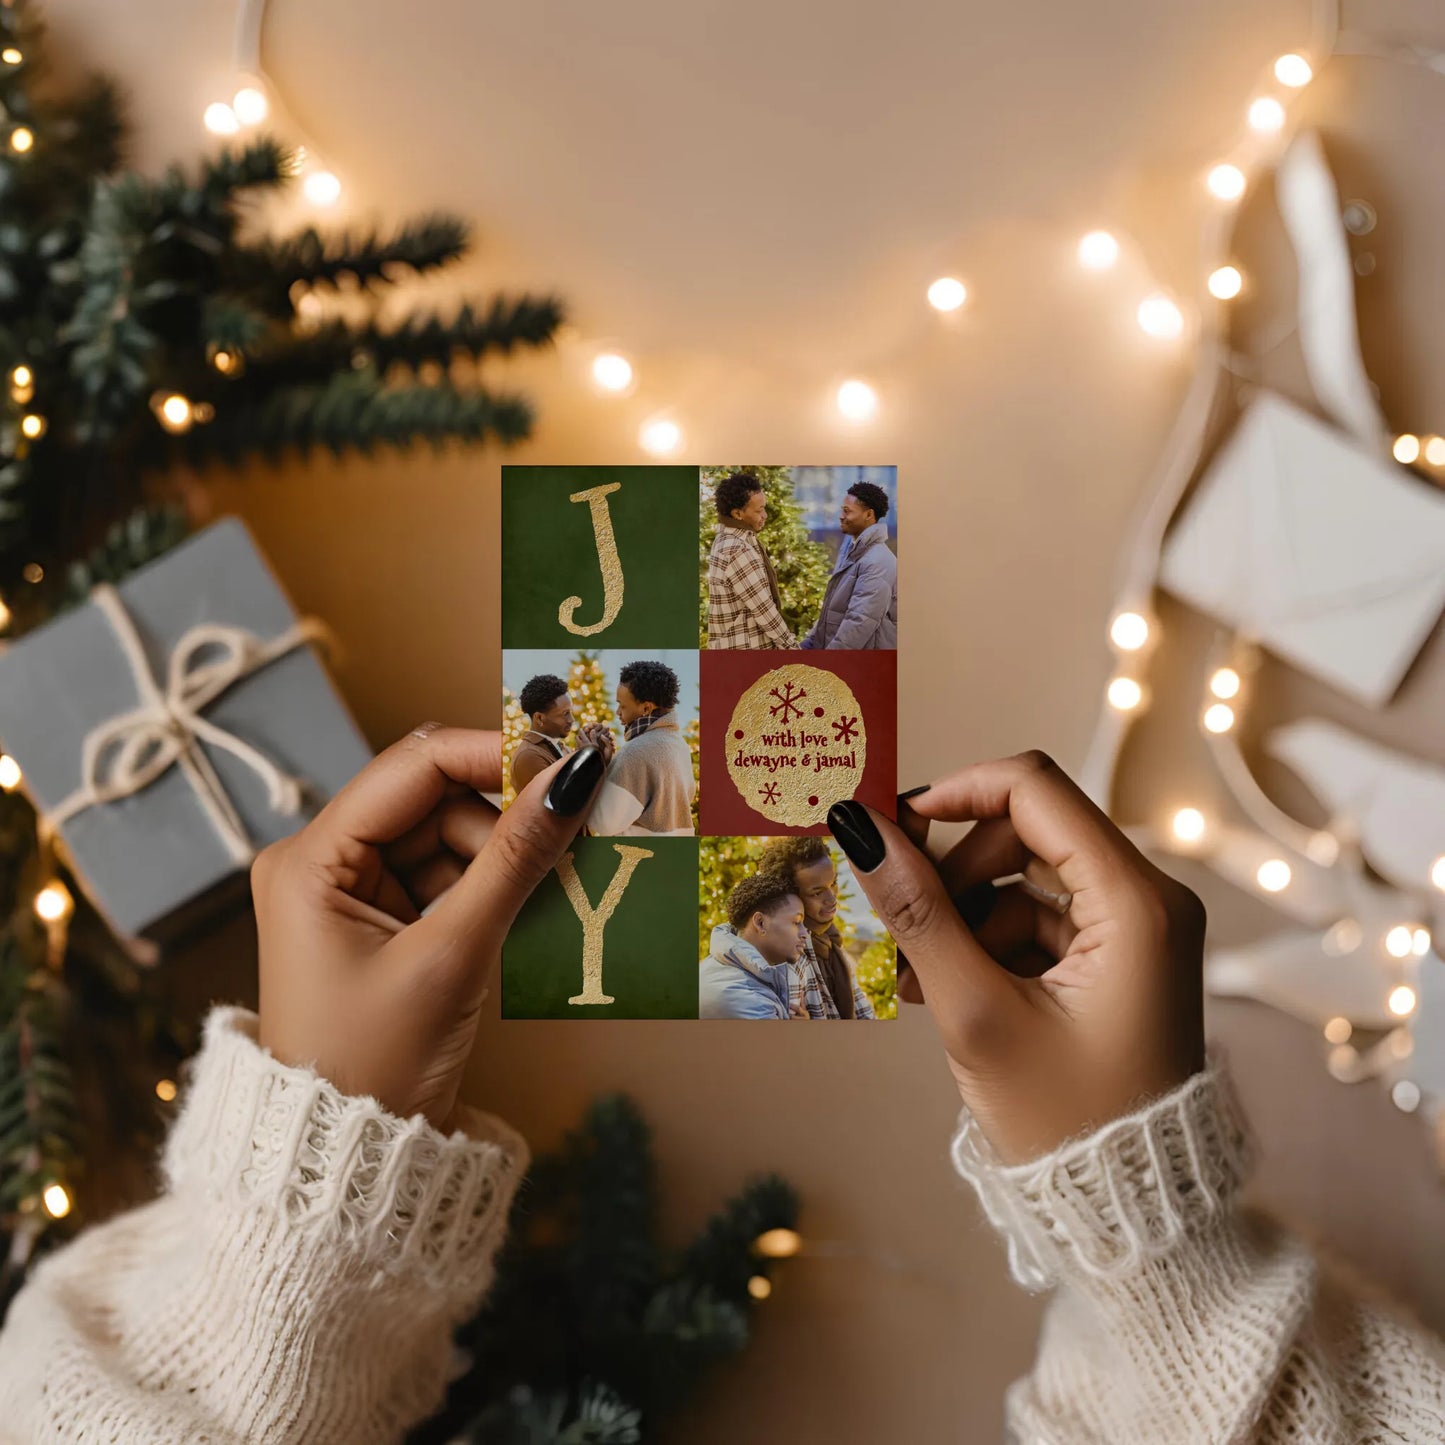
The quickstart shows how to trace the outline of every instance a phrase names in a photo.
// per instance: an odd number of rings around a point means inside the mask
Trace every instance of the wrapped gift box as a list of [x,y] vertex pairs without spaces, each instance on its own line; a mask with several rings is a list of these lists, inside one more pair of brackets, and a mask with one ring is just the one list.
[[77,879],[118,935],[131,939],[168,937],[179,914],[192,921],[205,898],[227,893],[221,886],[247,870],[252,852],[299,829],[317,808],[371,759],[370,750],[310,643],[320,628],[298,617],[241,520],[229,518],[211,525],[111,589],[31,632],[0,654],[0,742],[22,768],[24,787],[41,816],[51,818]]

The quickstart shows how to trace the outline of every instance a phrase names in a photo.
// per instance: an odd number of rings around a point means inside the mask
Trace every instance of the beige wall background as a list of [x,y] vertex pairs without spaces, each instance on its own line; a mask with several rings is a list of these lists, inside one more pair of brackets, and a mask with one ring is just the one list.
[[[1192,351],[1143,338],[1132,312],[1150,283],[1197,295],[1203,170],[1238,136],[1245,104],[1274,55],[1309,44],[1306,0],[1109,0],[809,5],[763,0],[397,6],[378,0],[272,0],[264,61],[299,130],[347,184],[339,220],[391,220],[440,206],[478,219],[480,251],[446,294],[510,285],[561,291],[576,326],[553,356],[502,370],[538,400],[541,425],[515,461],[632,461],[640,422],[666,411],[685,429],[684,461],[895,462],[902,468],[904,624],[900,685],[901,786],[970,759],[1038,745],[1077,765],[1110,664],[1103,640],[1120,538],[1191,375]],[[1029,1365],[1040,1307],[1008,1282],[1001,1250],[946,1160],[957,1104],[927,1017],[912,1008],[895,1027],[794,1035],[707,1025],[486,1023],[468,1089],[547,1147],[599,1089],[629,1090],[655,1123],[669,1233],[682,1239],[748,1170],[778,1167],[803,1191],[805,1235],[823,1249],[784,1270],[744,1360],[720,1372],[673,1439],[936,1442],[998,1438],[1003,1385]],[[425,718],[494,726],[499,686],[498,454],[411,454],[213,478],[214,506],[246,516],[299,606],[330,619],[347,649],[338,681],[378,747]],[[1249,1004],[1213,1007],[1266,1151],[1255,1192],[1445,1327],[1445,1195],[1425,1127],[1377,1093],[1331,1082],[1316,1032]],[[1340,59],[1300,101],[1323,128],[1343,192],[1377,207],[1376,271],[1359,285],[1366,353],[1391,421],[1402,430],[1445,431],[1442,229],[1445,225],[1445,80],[1424,70]],[[52,24],[74,62],[109,67],[132,90],[135,162],[148,169],[201,150],[203,106],[233,91],[231,3],[52,1]],[[1181,798],[1221,795],[1189,720],[1208,624],[1166,605],[1158,705],[1126,753],[1117,811],[1130,820],[1161,816]],[[1394,706],[1374,716],[1273,663],[1250,728],[1315,711],[1444,763],[1445,646],[1438,631]],[[1240,255],[1252,286],[1238,313],[1248,336],[1293,306],[1293,274],[1265,186],[1243,206]],[[196,941],[169,965],[197,1002],[252,990],[251,926],[243,917]],[[1348,5],[1345,19],[1384,37],[1445,45],[1445,18],[1426,0]],[[1268,910],[1199,874],[1217,935],[1242,938],[1270,927]],[[585,384],[590,355],[605,340],[625,349],[639,371],[634,396],[603,399]],[[1087,278],[1073,260],[1077,236],[1102,224],[1135,243],[1114,274]],[[882,398],[876,422],[850,428],[831,406],[833,388],[848,374],[867,376]],[[944,272],[965,278],[973,299],[950,324],[922,304],[925,285]],[[1289,344],[1271,358],[1270,379],[1297,391],[1298,363]],[[1311,803],[1286,776],[1266,774],[1282,800],[1306,812]]]

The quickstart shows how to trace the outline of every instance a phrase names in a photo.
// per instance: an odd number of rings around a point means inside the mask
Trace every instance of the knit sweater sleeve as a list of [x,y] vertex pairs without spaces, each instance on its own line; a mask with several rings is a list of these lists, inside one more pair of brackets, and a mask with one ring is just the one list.
[[492,1278],[494,1256],[529,1151],[520,1136],[495,1117],[459,1105],[456,1130],[445,1136],[418,1114],[401,1120],[368,1097],[344,1095],[311,1068],[284,1066],[257,1042],[258,1017],[246,1008],[213,1006],[162,1158],[165,1188],[157,1199],[89,1229],[34,1267],[0,1331],[0,1439],[34,1445],[83,1439],[101,1445],[267,1442],[271,1445],[369,1445],[396,1441],[440,1406],[453,1370],[452,1328],[475,1311]]
[[1034,1445],[1172,1445],[1176,1442],[1313,1442],[1317,1445],[1412,1444],[1445,1440],[1445,1346],[1420,1326],[1346,1288],[1297,1237],[1240,1206],[1239,1192],[1257,1154],[1219,1050],[1212,1047],[1207,1069],[1132,1113],[1039,1159],[1008,1166],[1001,1164],[965,1108],[953,1139],[953,1164],[973,1185],[990,1220],[1007,1240],[1011,1274],[1029,1290],[1053,1289],[1032,1371],[1007,1391],[1010,1438]]

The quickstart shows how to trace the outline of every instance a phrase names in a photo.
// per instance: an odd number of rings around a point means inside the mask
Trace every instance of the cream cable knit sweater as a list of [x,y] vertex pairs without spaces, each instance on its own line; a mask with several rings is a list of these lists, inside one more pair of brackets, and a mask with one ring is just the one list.
[[[450,1370],[451,1330],[483,1297],[528,1148],[506,1124],[477,1110],[458,1110],[462,1128],[446,1138],[420,1118],[396,1119],[371,1099],[343,1095],[311,1070],[282,1066],[256,1044],[256,1014],[222,1004],[213,1009],[163,1160],[166,1189],[160,1198],[91,1229],[37,1265],[0,1331],[0,1442],[149,1445],[370,1445],[396,1441],[441,1404]],[[1326,1284],[1309,1252],[1279,1230],[1248,1221],[1235,1204],[1251,1148],[1217,1056],[1208,1071],[1138,1112],[1024,1166],[1001,1167],[964,1111],[953,1158],[1008,1241],[1013,1274],[1030,1289],[1057,1285],[1033,1372],[1007,1394],[1012,1437],[1029,1445],[1169,1445],[1173,1442],[1439,1442],[1445,1439],[1445,1362],[1438,1342]]]

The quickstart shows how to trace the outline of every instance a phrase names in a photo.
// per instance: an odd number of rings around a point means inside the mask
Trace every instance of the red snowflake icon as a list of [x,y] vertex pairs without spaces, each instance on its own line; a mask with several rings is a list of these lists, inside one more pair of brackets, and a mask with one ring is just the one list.
[[770,782],[758,790],[765,804],[772,805],[776,804],[780,796],[780,789],[775,782]]
[[807,696],[806,690],[799,688],[792,681],[785,681],[781,687],[770,688],[770,694],[778,699],[778,703],[769,709],[770,713],[778,718],[780,722],[787,723],[793,713],[801,718],[803,710],[799,705],[800,701]]
[[835,741],[842,743],[848,743],[853,741],[857,735],[859,718],[855,716],[851,718],[844,715],[831,724],[836,734]]

